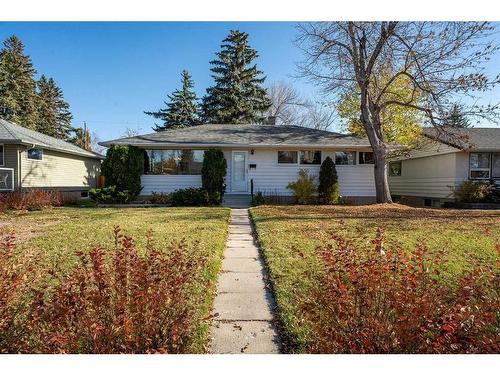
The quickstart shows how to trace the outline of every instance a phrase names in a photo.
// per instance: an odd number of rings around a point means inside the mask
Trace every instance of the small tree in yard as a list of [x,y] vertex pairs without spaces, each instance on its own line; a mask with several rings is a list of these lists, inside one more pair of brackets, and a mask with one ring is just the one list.
[[[394,128],[388,118],[423,117],[419,124],[434,126],[438,132],[460,138],[460,134],[445,126],[449,111],[459,96],[479,99],[482,93],[493,88],[500,80],[500,76],[487,77],[484,66],[499,49],[493,42],[494,24],[483,22],[319,22],[299,25],[299,34],[297,42],[306,56],[300,67],[302,75],[322,87],[324,94],[337,103],[354,91],[361,124],[373,149],[375,162],[374,173],[377,203],[392,202],[387,179],[387,156],[391,148],[387,137],[388,131]],[[479,106],[476,100],[468,100],[469,105],[462,108],[464,117],[497,121],[499,108],[498,104]],[[410,120],[407,126],[415,126]]]
[[337,173],[334,162],[330,157],[326,157],[321,166],[319,174],[319,184],[318,188],[319,202],[323,204],[330,204],[337,203],[339,198],[339,190]]
[[218,149],[211,149],[204,152],[204,158],[201,171],[202,179],[202,186],[208,193],[210,204],[221,204],[225,190],[225,184],[224,179],[227,173],[227,163],[222,151]]
[[122,191],[128,191],[132,199],[138,195],[142,189],[141,184],[141,176],[144,170],[144,154],[142,150],[132,146],[114,145],[107,151],[106,158],[102,166],[102,172],[106,179],[106,185],[111,186],[116,186],[117,190]]

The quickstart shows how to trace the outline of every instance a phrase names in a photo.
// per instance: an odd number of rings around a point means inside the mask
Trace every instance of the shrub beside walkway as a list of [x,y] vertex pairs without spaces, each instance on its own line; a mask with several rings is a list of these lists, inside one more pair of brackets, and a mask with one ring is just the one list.
[[273,324],[273,313],[274,301],[270,292],[266,287],[264,282],[263,263],[253,239],[252,229],[247,209],[233,209],[229,229],[229,235],[227,243],[217,289],[218,293],[214,302],[214,311],[215,317],[212,329],[212,338],[211,353],[278,353],[280,345],[279,339]]

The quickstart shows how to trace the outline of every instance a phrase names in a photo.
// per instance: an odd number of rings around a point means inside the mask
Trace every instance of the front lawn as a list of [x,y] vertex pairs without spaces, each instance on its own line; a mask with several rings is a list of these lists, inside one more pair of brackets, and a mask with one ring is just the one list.
[[321,245],[325,249],[329,243],[333,249],[339,247],[338,238],[348,241],[348,246],[363,254],[374,247],[373,241],[379,226],[384,230],[384,247],[396,250],[411,251],[419,244],[425,244],[431,254],[443,251],[445,262],[439,267],[438,282],[453,287],[459,278],[474,265],[494,267],[498,273],[497,254],[500,238],[500,211],[490,211],[420,209],[397,205],[374,205],[370,206],[263,206],[252,209],[252,214],[271,277],[279,309],[280,319],[289,342],[291,351],[306,352],[311,351],[311,345],[318,339],[313,332],[320,332],[329,327],[317,327],[318,321],[310,319],[304,311],[306,305],[315,303],[314,298],[319,290],[323,290],[325,263],[316,248]]
[[200,262],[201,267],[194,266],[194,279],[189,281],[190,289],[186,303],[196,308],[196,319],[189,344],[185,351],[194,353],[203,352],[207,342],[209,325],[207,318],[210,313],[227,234],[230,210],[223,208],[127,208],[123,209],[109,208],[104,209],[86,208],[56,208],[47,210],[23,213],[12,212],[0,214],[0,234],[3,238],[14,230],[16,237],[16,253],[21,254],[28,251],[35,251],[39,253],[37,269],[50,271],[58,275],[68,275],[79,261],[78,250],[88,254],[94,247],[101,246],[112,253],[114,246],[114,226],[120,226],[122,234],[133,238],[139,252],[145,252],[148,235],[154,242],[157,249],[164,250],[174,241],[186,240],[188,249],[194,249],[190,262]]

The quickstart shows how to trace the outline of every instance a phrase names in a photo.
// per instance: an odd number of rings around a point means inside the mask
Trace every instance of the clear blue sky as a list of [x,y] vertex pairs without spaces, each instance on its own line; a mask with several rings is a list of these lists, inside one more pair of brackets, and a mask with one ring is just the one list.
[[127,127],[149,132],[155,120],[143,114],[143,110],[154,110],[160,107],[167,94],[180,86],[180,71],[185,68],[189,70],[195,82],[197,94],[200,98],[211,83],[209,60],[214,59],[222,41],[231,29],[238,29],[250,33],[250,43],[259,53],[258,66],[267,77],[266,83],[281,80],[293,81],[297,88],[307,95],[313,95],[313,90],[306,82],[295,80],[295,62],[301,58],[301,52],[292,44],[295,34],[294,23],[182,23],[178,22],[162,23],[87,23],[83,22],[73,23],[27,23],[1,22],[0,27],[0,40],[14,34],[20,37],[38,72],[53,77],[63,90],[66,100],[70,103],[75,125],[80,125],[85,119],[89,126],[102,140],[121,136]]
[[[80,126],[85,120],[92,131],[96,132],[101,140],[120,137],[127,128],[138,129],[143,133],[150,132],[154,122],[152,118],[143,114],[143,110],[154,110],[160,108],[167,94],[180,86],[180,71],[188,68],[194,79],[198,96],[203,96],[206,87],[212,83],[209,61],[213,59],[222,41],[231,29],[238,29],[250,33],[250,44],[259,52],[258,66],[267,76],[267,83],[282,80],[291,81],[305,95],[312,96],[316,94],[314,87],[292,77],[296,74],[296,62],[302,58],[301,51],[292,44],[296,35],[295,24],[290,22],[221,23],[177,22],[147,23],[46,22],[40,23],[0,22],[0,41],[15,33],[22,39],[38,73],[53,77],[62,89],[74,116],[74,125]],[[500,86],[494,91],[485,95],[484,101],[498,101],[500,96]],[[490,71],[499,73],[499,55],[491,61]]]

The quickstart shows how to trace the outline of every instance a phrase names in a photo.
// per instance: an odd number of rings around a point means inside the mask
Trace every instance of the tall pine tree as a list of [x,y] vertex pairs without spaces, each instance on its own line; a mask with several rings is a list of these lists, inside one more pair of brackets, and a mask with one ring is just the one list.
[[14,35],[4,41],[4,46],[0,53],[0,117],[6,120],[14,122],[19,125],[35,130],[37,126],[36,93],[36,83],[34,76],[36,72],[29,56],[25,54],[23,44],[19,38]]
[[200,123],[198,115],[198,105],[196,95],[193,89],[194,87],[194,83],[187,70],[183,70],[181,74],[182,76],[182,89],[174,91],[171,95],[167,95],[169,101],[164,103],[166,104],[166,108],[154,112],[146,111],[144,113],[162,121],[161,125],[155,124],[154,131],[161,131],[169,129],[189,127],[192,126],[199,125]]
[[209,62],[213,66],[211,69],[215,84],[207,89],[207,93],[202,100],[202,120],[206,123],[236,124],[247,123],[263,123],[265,119],[265,113],[271,106],[271,101],[262,85],[265,78],[252,61],[259,56],[256,51],[249,46],[247,33],[239,31],[232,30],[221,46],[221,51],[217,53],[218,59]]
[[471,125],[469,120],[463,112],[463,107],[458,104],[453,104],[451,109],[445,117],[445,125],[448,126],[458,128],[470,128]]
[[63,98],[62,90],[58,87],[52,78],[47,79],[43,74],[37,83],[38,91],[38,97],[37,104],[38,114],[37,131],[60,139],[69,140],[70,138],[70,133],[74,131],[73,127],[71,126],[72,116],[71,112],[69,110],[69,105]]

